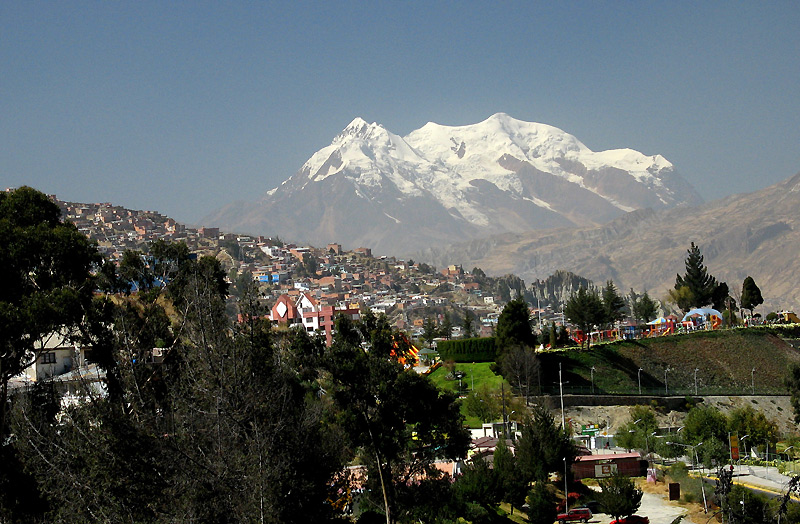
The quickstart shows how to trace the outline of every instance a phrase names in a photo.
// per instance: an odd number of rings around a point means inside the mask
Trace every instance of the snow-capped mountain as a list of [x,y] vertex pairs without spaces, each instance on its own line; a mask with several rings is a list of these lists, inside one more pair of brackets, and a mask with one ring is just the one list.
[[234,203],[204,221],[227,229],[277,235],[318,245],[336,240],[350,247],[368,246],[377,251],[398,254],[423,247],[501,233],[562,226],[602,224],[626,212],[644,208],[661,208],[701,203],[702,199],[661,155],[648,156],[630,149],[593,152],[572,135],[549,125],[519,121],[501,112],[478,124],[454,127],[430,123],[402,138],[379,125],[356,117],[328,146],[313,154],[297,173],[272,190],[257,204]]

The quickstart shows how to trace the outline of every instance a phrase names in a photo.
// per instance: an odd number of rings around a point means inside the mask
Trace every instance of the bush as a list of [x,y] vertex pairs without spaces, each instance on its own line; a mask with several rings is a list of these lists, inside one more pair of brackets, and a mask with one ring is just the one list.
[[476,338],[444,341],[440,341],[437,346],[437,350],[442,360],[451,360],[462,363],[473,362],[493,362],[496,358],[495,340],[493,336],[492,337]]

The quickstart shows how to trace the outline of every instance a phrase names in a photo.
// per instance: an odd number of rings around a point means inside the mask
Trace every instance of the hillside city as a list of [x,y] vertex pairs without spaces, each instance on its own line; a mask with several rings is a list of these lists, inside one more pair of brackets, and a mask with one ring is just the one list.
[[[506,279],[488,277],[481,271],[466,271],[460,265],[452,264],[439,271],[425,263],[398,259],[392,256],[373,256],[369,246],[345,250],[341,244],[331,243],[323,247],[299,246],[274,238],[236,234],[209,227],[191,228],[155,211],[133,210],[107,203],[78,203],[61,201],[51,195],[61,208],[65,218],[98,244],[99,250],[112,260],[119,261],[126,250],[141,250],[157,240],[185,243],[193,253],[217,257],[232,283],[243,275],[251,275],[259,284],[265,301],[271,308],[284,294],[297,303],[302,294],[314,301],[318,309],[331,308],[339,312],[369,309],[377,314],[386,314],[395,328],[408,332],[414,339],[423,336],[425,318],[436,318],[437,324],[445,323],[445,315],[452,315],[452,337],[463,336],[461,321],[466,314],[474,319],[474,336],[490,336],[504,304],[510,300],[512,292]],[[540,308],[533,306],[531,316],[543,325],[552,322],[563,325],[563,316],[548,304]],[[522,283],[512,276],[510,286],[521,292]]]

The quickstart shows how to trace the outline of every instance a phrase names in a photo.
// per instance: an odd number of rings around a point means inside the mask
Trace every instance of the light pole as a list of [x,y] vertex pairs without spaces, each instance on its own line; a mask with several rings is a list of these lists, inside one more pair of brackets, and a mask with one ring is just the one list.
[[755,395],[754,386],[754,376],[755,368],[752,368],[751,373],[751,382],[752,394]]
[[565,429],[565,422],[564,407],[563,392],[562,371],[562,367],[559,361],[559,387],[560,391],[561,413],[562,429],[566,430]]
[[591,373],[591,386],[592,384],[591,390],[593,396],[594,394],[594,378],[595,366],[592,366],[590,371]]
[[[743,443],[744,440],[749,437],[749,434],[747,434],[745,435],[739,439],[740,444]],[[740,452],[739,465],[739,474],[741,477],[741,454]]]
[[784,449],[784,453],[786,453],[787,459],[788,462],[789,460],[789,452],[788,454],[789,449],[791,449],[795,446],[790,446]]
[[[694,456],[693,458],[696,465],[699,464],[699,460],[696,449],[699,446],[703,444],[703,442],[693,445],[695,446],[674,442],[666,442],[667,445],[676,445],[688,448],[690,448]],[[699,480],[704,502],[704,509],[705,513],[708,513],[708,507],[703,484],[702,471]]]
[[698,394],[697,381],[697,373],[699,370],[699,368],[695,368],[694,372],[694,376],[695,396],[699,395]]
[[665,394],[665,396],[668,396],[668,391],[667,374],[670,370],[669,366],[667,366],[664,371]]
[[564,465],[564,478],[565,492],[564,490],[565,498],[565,513],[569,512],[568,511],[568,494],[567,473],[567,466],[566,457],[563,457]]
[[643,394],[642,393],[641,388],[641,372],[644,370],[641,368],[639,368],[637,374],[638,379],[638,383],[639,395]]

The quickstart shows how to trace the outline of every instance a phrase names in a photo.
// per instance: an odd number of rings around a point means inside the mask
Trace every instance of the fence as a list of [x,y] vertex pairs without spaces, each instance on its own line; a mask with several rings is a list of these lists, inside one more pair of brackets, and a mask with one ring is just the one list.
[[[637,386],[621,386],[613,388],[606,388],[592,387],[588,385],[565,385],[563,387],[563,395],[608,395],[662,397],[687,396],[723,396],[727,395],[734,396],[787,396],[788,392],[785,387],[745,387],[698,387],[695,394],[695,387],[642,387],[641,391]],[[555,384],[541,387],[541,395],[560,395],[559,385]],[[538,387],[533,386],[531,393],[537,393]]]

